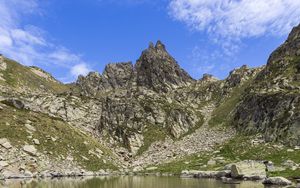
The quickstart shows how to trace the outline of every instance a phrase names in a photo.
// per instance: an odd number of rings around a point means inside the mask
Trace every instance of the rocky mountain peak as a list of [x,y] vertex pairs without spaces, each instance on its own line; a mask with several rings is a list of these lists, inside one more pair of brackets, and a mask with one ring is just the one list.
[[159,40],[154,47],[150,42],[149,48],[143,51],[141,57],[137,61],[135,67],[137,74],[137,84],[140,86],[144,86],[148,88],[152,89],[157,92],[165,92],[183,85],[187,85],[194,81],[187,72],[180,68],[180,67],[176,61],[167,51],[164,44]]
[[203,76],[200,80],[200,81],[207,82],[214,82],[219,80],[219,79],[210,74],[203,74]]
[[254,77],[261,69],[259,68],[250,68],[246,65],[244,65],[239,68],[235,69],[232,71],[230,73],[228,77],[225,81],[226,85],[227,86],[231,88],[236,86]]
[[[284,43],[271,54],[268,60],[266,67],[258,76],[257,81],[267,81],[271,83],[266,83],[269,87],[273,86],[277,87],[281,85],[280,87],[284,87],[288,83],[292,84],[298,82],[300,79],[300,65],[299,61],[300,57],[300,25],[295,26]],[[270,82],[272,79],[272,83]]]
[[158,40],[155,46],[156,49],[159,50],[165,51],[166,49],[164,44],[159,40]]
[[105,80],[106,84],[114,89],[116,88],[125,87],[131,82],[134,76],[134,71],[132,62],[124,62],[120,63],[114,63],[108,64],[105,68],[104,73],[103,71],[103,76]]
[[135,76],[134,70],[132,62],[122,62],[118,63],[111,63],[107,65],[106,66],[104,70],[102,75],[97,72],[93,72],[89,73],[86,77],[80,75],[77,81],[76,84],[81,90],[85,95],[95,95],[99,92],[104,91],[120,88],[124,88],[132,84]]
[[291,41],[299,40],[300,38],[300,23],[298,26],[294,27],[288,37],[287,42],[293,42]]

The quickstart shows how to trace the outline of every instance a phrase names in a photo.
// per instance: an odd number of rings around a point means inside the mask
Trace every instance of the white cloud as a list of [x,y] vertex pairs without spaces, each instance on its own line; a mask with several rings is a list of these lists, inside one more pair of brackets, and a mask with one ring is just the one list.
[[170,15],[176,19],[185,23],[190,27],[197,30],[206,32],[215,36],[232,40],[238,39],[237,40],[249,37],[255,37],[269,34],[282,36],[288,33],[294,25],[299,24],[300,20],[300,0],[171,0],[169,5]]
[[289,33],[293,27],[300,23],[300,0],[170,0],[169,7],[169,15],[176,20],[184,23],[193,31],[205,33],[208,37],[207,44],[203,45],[199,48],[196,46],[193,52],[191,52],[190,58],[195,71],[202,73],[208,72],[212,73],[221,72],[230,68],[236,64],[236,55],[244,46],[244,39],[268,36],[277,37],[281,37]]
[[[43,34],[45,33],[42,29],[32,25],[22,25],[23,17],[29,14],[38,15],[42,15],[38,5],[38,0],[0,0],[0,52],[9,57],[26,65],[34,65],[41,66],[39,65],[52,66],[54,65],[58,68],[68,69],[70,73],[63,80],[73,81],[77,76],[74,68],[79,64],[86,64],[78,54],[75,54],[66,48],[58,44],[54,43]],[[87,67],[81,67],[83,72],[89,70]]]
[[71,71],[72,75],[78,77],[80,75],[86,76],[91,70],[89,68],[87,64],[83,63],[82,64],[78,64],[72,67]]

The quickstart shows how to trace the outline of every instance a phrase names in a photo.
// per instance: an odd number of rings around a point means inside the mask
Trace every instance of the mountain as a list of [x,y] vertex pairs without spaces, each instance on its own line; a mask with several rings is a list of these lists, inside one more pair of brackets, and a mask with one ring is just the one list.
[[293,29],[285,43],[273,52],[269,58],[266,66],[257,76],[257,78],[253,80],[252,86],[248,88],[236,110],[234,117],[234,121],[238,129],[248,133],[262,133],[267,141],[281,141],[287,144],[298,145],[300,144],[300,129],[299,98],[300,86],[299,82],[300,74],[300,26]]
[[[0,117],[0,142],[2,153],[8,153],[7,146],[12,147],[15,154],[6,156],[5,161],[20,161],[10,165],[0,165],[0,172],[5,175],[16,173],[16,166],[24,166],[22,173],[30,169],[31,173],[46,173],[54,169],[65,174],[86,170],[103,172],[103,169],[118,169],[139,171],[153,165],[158,166],[160,170],[190,168],[209,169],[213,168],[204,164],[219,158],[225,158],[222,164],[234,162],[240,158],[251,159],[261,156],[243,157],[243,152],[235,152],[248,148],[250,152],[265,148],[267,144],[283,144],[280,148],[300,145],[299,105],[300,43],[300,26],[293,29],[286,42],[272,53],[266,65],[258,68],[251,68],[245,65],[230,72],[226,79],[220,80],[208,74],[203,75],[202,79],[196,80],[180,67],[176,61],[168,52],[164,44],[159,41],[155,45],[151,43],[143,52],[135,64],[131,62],[111,63],[107,65],[102,74],[93,71],[86,76],[79,76],[75,83],[66,85],[58,81],[42,69],[35,67],[27,67],[0,55]],[[273,149],[260,160],[272,159],[277,150]],[[31,169],[30,156],[43,163],[34,162]],[[263,143],[257,146],[251,143],[256,142]],[[17,153],[21,153],[23,157],[15,157]],[[291,155],[298,156],[298,152]]]

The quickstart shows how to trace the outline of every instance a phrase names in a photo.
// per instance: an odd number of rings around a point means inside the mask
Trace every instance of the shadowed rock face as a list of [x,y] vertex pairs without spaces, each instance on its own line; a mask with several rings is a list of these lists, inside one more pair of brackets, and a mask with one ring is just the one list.
[[239,105],[237,106],[234,121],[239,130],[249,133],[262,133],[267,141],[281,141],[293,145],[300,144],[300,111],[299,107],[300,79],[300,73],[299,69],[300,65],[300,25],[293,29],[285,43],[282,45],[272,53],[265,68],[259,73],[245,93]]
[[97,94],[98,92],[111,90],[121,88],[125,88],[133,84],[134,82],[134,77],[135,75],[132,63],[130,62],[126,62],[128,63],[117,63],[109,64],[106,66],[104,71],[102,75],[96,72],[92,72],[87,75],[86,77],[80,76],[79,77],[76,83],[76,84],[84,95],[89,95],[93,96]]
[[134,76],[135,76],[132,63],[130,62],[126,63],[122,63],[108,64],[105,68],[103,75],[103,77],[105,81],[105,88],[115,89],[120,88],[124,88],[132,84]]
[[135,67],[137,72],[137,86],[144,86],[148,88],[152,89],[157,92],[167,92],[172,89],[182,86],[188,85],[194,81],[177,63],[174,58],[170,56],[165,47],[159,40],[155,46],[151,43],[148,49],[144,51],[141,56],[138,60]]

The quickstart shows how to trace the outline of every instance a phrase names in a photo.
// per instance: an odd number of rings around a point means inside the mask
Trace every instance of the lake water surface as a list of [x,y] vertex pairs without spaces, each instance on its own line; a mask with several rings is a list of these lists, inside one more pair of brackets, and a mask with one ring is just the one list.
[[139,176],[123,176],[119,177],[104,177],[84,179],[64,179],[42,180],[30,180],[24,181],[9,180],[0,184],[0,187],[17,188],[67,188],[263,188],[264,186],[259,182],[241,182],[241,184],[225,184],[220,181],[212,179],[190,179],[175,177],[165,177],[145,176],[147,177]]

